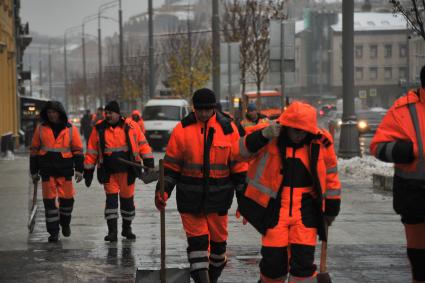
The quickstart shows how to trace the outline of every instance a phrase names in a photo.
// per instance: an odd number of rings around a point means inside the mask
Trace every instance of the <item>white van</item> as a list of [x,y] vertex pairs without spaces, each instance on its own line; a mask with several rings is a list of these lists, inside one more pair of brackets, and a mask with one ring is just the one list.
[[154,150],[159,151],[163,150],[167,146],[170,135],[172,131],[179,121],[189,114],[191,112],[189,102],[184,99],[171,99],[168,98],[164,99],[152,99],[147,102],[145,106],[142,114],[146,131],[145,135],[150,145]]

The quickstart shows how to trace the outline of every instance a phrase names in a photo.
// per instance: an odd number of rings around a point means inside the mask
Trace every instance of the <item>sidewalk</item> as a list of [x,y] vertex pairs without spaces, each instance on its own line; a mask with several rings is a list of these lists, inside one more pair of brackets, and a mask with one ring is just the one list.
[[[133,227],[138,238],[135,242],[119,239],[117,243],[112,244],[102,241],[107,229],[103,214],[105,196],[103,190],[95,179],[92,188],[86,189],[82,183],[76,186],[77,193],[72,222],[72,234],[70,238],[62,238],[59,244],[48,244],[44,221],[44,212],[40,193],[39,200],[40,209],[34,233],[29,235],[26,226],[29,202],[32,193],[28,176],[28,159],[17,155],[14,161],[0,161],[0,211],[2,216],[0,220],[0,282],[133,282],[137,267],[159,266],[159,215],[153,204],[154,185],[137,184],[136,199],[137,212]],[[373,194],[371,180],[353,179],[342,175],[343,187],[343,202],[341,214],[330,229],[328,268],[334,282],[348,283],[353,282],[379,282],[396,283],[410,281],[410,272],[405,252],[404,233],[399,218],[392,210],[392,200],[391,196]],[[229,262],[219,282],[231,283],[242,282],[253,283],[258,281],[259,273],[258,264],[259,260],[260,237],[250,225],[243,226],[234,216],[236,207],[235,202],[229,214],[229,235],[228,248]],[[186,240],[175,204],[174,192],[166,209],[167,251],[167,263],[186,263]],[[163,155],[156,152],[155,157],[159,158]]]

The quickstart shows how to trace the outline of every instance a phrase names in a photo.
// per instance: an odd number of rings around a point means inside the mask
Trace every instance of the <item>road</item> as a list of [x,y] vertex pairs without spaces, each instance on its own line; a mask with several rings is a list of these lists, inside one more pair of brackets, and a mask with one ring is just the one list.
[[[0,174],[2,178],[0,185],[0,209],[1,213],[0,224],[0,282],[134,282],[136,267],[145,268],[159,265],[159,215],[153,205],[154,185],[137,184],[136,200],[137,210],[133,227],[138,238],[135,242],[119,238],[118,243],[104,243],[103,238],[107,230],[103,217],[104,199],[103,189],[94,181],[93,187],[88,189],[79,183],[76,187],[77,193],[72,222],[72,234],[70,238],[62,238],[58,244],[47,243],[44,220],[44,211],[40,208],[34,233],[28,234],[26,224],[31,193],[28,175],[28,157],[18,156],[14,161],[0,161]],[[351,181],[342,176],[344,194],[341,215],[330,229],[328,267],[334,282],[348,283],[353,282],[371,283],[384,282],[389,283],[410,282],[410,274],[406,257],[402,227],[397,216],[392,211],[391,196],[373,194],[370,180]],[[226,283],[253,283],[258,281],[259,273],[258,269],[260,237],[250,225],[243,226],[234,216],[235,204],[229,212],[229,237],[228,246],[229,262],[220,281]],[[173,194],[167,206],[166,214],[167,230],[167,264],[186,264],[186,240],[177,211]],[[163,153],[155,153],[156,159],[162,157]]]

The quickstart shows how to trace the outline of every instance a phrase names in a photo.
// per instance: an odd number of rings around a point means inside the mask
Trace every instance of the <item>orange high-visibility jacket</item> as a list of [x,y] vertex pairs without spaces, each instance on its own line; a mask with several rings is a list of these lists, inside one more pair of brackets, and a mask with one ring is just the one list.
[[[300,129],[310,133],[310,141],[301,145],[286,145],[285,157],[287,162],[297,162],[299,165],[290,169],[283,167],[278,145],[282,146],[276,137],[269,141],[262,136],[261,131],[257,131],[241,139],[235,146],[237,159],[250,161],[247,177],[248,186],[242,194],[266,209],[271,199],[277,199],[281,184],[284,189],[301,189],[312,194],[315,198],[322,197],[322,213],[329,216],[336,216],[339,212],[341,196],[341,185],[338,178],[337,169],[337,159],[333,147],[331,135],[327,131],[316,128],[316,110],[309,105],[294,101],[279,118],[278,121],[282,126]],[[317,171],[312,173],[311,154],[313,146],[318,149],[315,166]],[[320,188],[320,192],[313,186],[315,177]],[[291,192],[289,203],[293,201],[301,201],[301,199],[293,200]],[[303,169],[298,172],[292,172],[293,168]],[[258,150],[253,152],[249,150],[254,148]],[[290,180],[287,185],[286,180]]]
[[[116,126],[114,127],[108,124],[105,120],[99,123],[94,127],[89,139],[87,150],[84,163],[84,169],[93,171],[97,163],[100,167],[104,166],[105,170],[110,174],[128,171],[128,166],[116,160],[118,158],[122,158],[138,162],[142,159],[145,161],[150,159],[153,160],[153,156],[152,151],[145,137],[137,124],[128,118],[126,119],[122,117]],[[104,132],[104,151],[101,142],[100,133]]]
[[[370,146],[370,150],[372,154],[382,160],[389,162],[395,162],[395,176],[407,179],[421,180],[425,180],[424,144],[425,138],[425,89],[421,88],[418,92],[411,90],[404,96],[397,99],[389,110],[379,126],[373,139]],[[409,141],[413,143],[413,148],[414,158],[413,162],[407,163],[399,163],[393,160],[392,153],[397,141]]]
[[231,119],[218,112],[211,117],[206,123],[201,122],[196,119],[195,113],[191,113],[186,117],[174,128],[169,141],[164,159],[165,175],[165,188],[169,195],[177,184],[177,205],[179,212],[188,213],[198,213],[227,212],[231,205],[234,193],[235,186],[244,183],[247,164],[232,159],[232,143],[239,139],[238,131]]
[[60,132],[56,139],[51,128],[47,123],[42,123],[35,130],[30,150],[30,158],[37,158],[37,167],[31,169],[32,174],[40,173],[43,176],[62,176],[66,177],[73,176],[74,172],[74,161],[76,171],[83,172],[83,149],[80,135],[78,129],[69,123],[60,131]]

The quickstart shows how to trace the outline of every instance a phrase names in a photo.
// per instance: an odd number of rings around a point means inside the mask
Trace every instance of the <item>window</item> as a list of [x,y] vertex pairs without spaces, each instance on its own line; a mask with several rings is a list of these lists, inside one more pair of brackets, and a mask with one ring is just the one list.
[[378,48],[378,46],[376,45],[370,45],[370,58],[372,59],[377,58]]
[[392,56],[392,45],[390,44],[386,44],[384,47],[384,52],[385,52],[384,54],[385,58],[391,58]]
[[356,76],[356,80],[363,80],[363,68],[361,67],[357,67],[355,68],[356,74],[355,72]]
[[356,58],[362,58],[363,54],[363,46],[361,45],[356,45],[355,48],[355,54]]
[[406,71],[406,67],[400,67],[399,70],[399,78],[402,79],[406,79],[407,76]]
[[387,79],[392,79],[392,68],[390,67],[385,67],[384,70],[384,78]]
[[143,112],[143,118],[145,121],[152,120],[166,120],[177,121],[181,119],[182,118],[180,115],[181,107],[179,106],[173,106],[164,105],[160,106],[146,106]]
[[399,57],[404,58],[407,56],[407,48],[406,44],[400,44],[399,47]]
[[378,71],[377,67],[371,67],[369,70],[369,77],[372,81],[373,80],[377,79],[378,75]]

